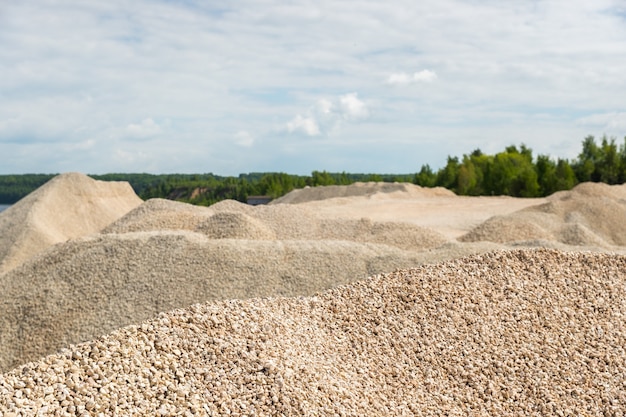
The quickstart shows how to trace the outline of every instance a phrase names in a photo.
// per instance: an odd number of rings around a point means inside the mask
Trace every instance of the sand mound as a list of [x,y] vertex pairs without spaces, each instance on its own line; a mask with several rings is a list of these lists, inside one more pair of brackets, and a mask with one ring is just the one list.
[[306,295],[399,267],[417,266],[431,255],[419,255],[388,246],[336,240],[281,241],[228,239],[211,239],[203,234],[184,231],[159,231],[101,235],[70,241],[56,246],[3,276],[0,300],[0,369],[5,371],[21,363],[39,358],[69,344],[92,339],[120,327],[139,322],[164,311],[210,300],[258,297],[277,295],[293,296]]
[[195,230],[198,226],[215,212],[205,207],[196,206],[189,204],[162,199],[149,199],[139,206],[105,228],[103,229],[102,233],[122,233],[144,231],[169,230]]
[[323,220],[320,223],[320,236],[329,239],[340,239],[349,240],[357,242],[367,242],[383,244],[398,247],[407,250],[421,250],[438,247],[447,242],[447,239],[440,234],[430,229],[420,227],[412,224],[389,222],[375,222],[366,218],[358,220],[337,219]]
[[156,318],[23,366],[0,377],[0,411],[43,410],[47,413],[173,415],[418,415],[621,415],[625,413],[626,329],[623,325],[626,295],[626,257],[597,254],[570,254],[541,250],[493,253],[411,270],[402,270],[331,290],[310,298],[279,298],[216,302],[162,314]]
[[505,216],[493,217],[458,239],[465,242],[488,241],[504,243],[534,239],[547,239],[570,245],[609,247],[626,245],[626,185],[611,186],[597,183],[583,183],[571,190],[556,193],[549,198],[547,203],[530,207]]
[[346,240],[361,243],[373,243],[384,244],[407,250],[421,250],[438,247],[448,241],[444,236],[430,229],[406,223],[392,222],[375,222],[365,218],[360,220],[342,219],[327,219],[311,208],[301,205],[280,205],[252,206],[231,200],[222,201],[207,208],[163,200],[149,200],[108,227],[102,233],[116,233],[167,230],[185,230],[196,231],[216,239],[224,238],[262,240]]
[[250,216],[241,213],[224,212],[217,213],[210,217],[204,222],[198,225],[196,231],[204,234],[211,238],[219,239],[226,238],[252,239],[257,240],[275,240],[276,236],[273,231],[260,221]]
[[303,189],[294,190],[284,196],[273,201],[269,204],[296,204],[335,198],[352,197],[360,197],[365,196],[370,197],[380,193],[384,194],[399,193],[412,197],[439,196],[446,196],[455,195],[454,193],[441,187],[433,188],[426,188],[408,183],[394,183],[372,182],[364,183],[359,182],[345,186],[339,186],[337,185],[329,186],[307,187]]
[[56,243],[97,232],[110,223],[142,203],[127,182],[106,182],[94,180],[85,175],[76,173],[69,173],[57,176],[0,214],[0,273],[10,270],[35,254]]

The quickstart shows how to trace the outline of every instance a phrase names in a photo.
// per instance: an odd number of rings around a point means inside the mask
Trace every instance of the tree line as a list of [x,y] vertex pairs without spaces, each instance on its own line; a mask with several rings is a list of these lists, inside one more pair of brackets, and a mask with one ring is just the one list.
[[598,144],[593,136],[587,136],[582,143],[582,149],[576,159],[570,160],[560,158],[554,159],[547,155],[539,155],[534,159],[532,150],[523,144],[518,147],[513,145],[506,147],[504,151],[493,155],[486,155],[478,149],[461,157],[448,157],[446,165],[435,174],[428,165],[423,166],[413,182],[422,186],[439,186],[447,188],[460,195],[478,196],[483,195],[507,195],[517,197],[538,197],[547,196],[557,191],[570,189],[580,182],[602,182],[608,184],[621,184],[626,182],[626,137],[623,144],[618,146],[615,138],[608,139],[605,135]]
[[[128,181],[135,191],[142,199],[165,198],[201,205],[209,205],[225,199],[231,199],[246,202],[248,197],[260,195],[277,198],[293,190],[307,186],[348,185],[358,181],[393,182],[409,182],[426,187],[445,187],[460,195],[507,195],[517,197],[539,197],[549,195],[557,191],[570,189],[580,182],[603,182],[609,184],[620,184],[626,182],[626,137],[622,144],[618,145],[615,138],[602,137],[598,143],[593,136],[587,136],[582,142],[582,150],[576,158],[569,160],[560,158],[554,159],[547,155],[534,156],[532,150],[523,144],[507,146],[505,150],[494,155],[488,155],[477,149],[460,157],[448,157],[445,166],[436,171],[424,164],[416,174],[370,174],[332,173],[324,171],[314,171],[309,175],[294,175],[283,173],[255,173],[241,174],[237,177],[209,174],[123,174],[89,175],[95,179],[109,181]],[[55,174],[0,175],[0,204],[12,204],[52,178]]]

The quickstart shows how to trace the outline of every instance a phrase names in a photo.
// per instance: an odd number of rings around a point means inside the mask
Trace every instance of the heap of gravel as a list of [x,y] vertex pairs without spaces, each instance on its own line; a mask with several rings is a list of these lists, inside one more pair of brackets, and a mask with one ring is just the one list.
[[609,185],[598,183],[583,183],[568,191],[562,191],[550,196],[548,203],[530,207],[505,216],[495,216],[475,228],[458,240],[465,242],[488,241],[500,243],[507,243],[531,240],[547,240],[575,246],[587,246],[603,248],[618,246],[626,246],[626,185]]
[[123,233],[145,231],[168,230],[194,230],[198,224],[214,214],[214,211],[209,208],[163,199],[158,199],[150,199],[110,224],[102,230],[102,233]]
[[194,415],[547,415],[622,416],[626,411],[626,257],[616,255],[530,250],[492,253],[380,275],[309,297],[259,299],[215,302],[160,314],[157,318],[119,330],[90,342],[74,346],[0,376],[0,410],[7,416],[43,414]]
[[204,234],[213,239],[227,238],[249,240],[346,240],[361,243],[374,243],[387,245],[406,250],[422,250],[436,248],[447,242],[445,237],[434,230],[407,223],[391,222],[376,222],[365,218],[357,221],[348,219],[325,219],[314,210],[301,205],[284,205],[252,206],[232,200],[221,201],[207,208],[157,199],[147,201],[103,230],[103,233],[123,233],[141,231],[176,230],[188,230]]
[[399,193],[409,194],[414,197],[455,196],[453,192],[440,187],[432,188],[425,188],[409,183],[357,182],[350,185],[344,186],[335,185],[331,186],[306,187],[302,189],[297,189],[271,202],[270,204],[296,204],[329,199],[334,198],[372,196],[378,193]]
[[22,363],[37,359],[71,343],[86,341],[124,326],[145,320],[161,312],[210,300],[259,297],[281,295],[287,296],[310,295],[316,292],[400,267],[413,267],[439,255],[404,251],[390,246],[337,240],[274,241],[267,240],[212,239],[202,234],[185,231],[160,231],[98,235],[57,245],[41,255],[0,277],[0,370],[5,371]]
[[13,268],[54,244],[97,232],[107,225],[141,204],[142,200],[136,195],[128,183],[96,181],[85,175],[77,173],[68,173],[57,176],[0,214],[0,274]]

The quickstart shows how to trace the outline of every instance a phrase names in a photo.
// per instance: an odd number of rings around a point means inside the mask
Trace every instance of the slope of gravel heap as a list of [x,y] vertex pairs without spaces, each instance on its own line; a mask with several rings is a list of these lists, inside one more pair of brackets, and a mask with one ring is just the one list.
[[617,246],[626,246],[626,185],[609,185],[598,183],[583,183],[568,191],[562,191],[550,196],[548,203],[530,207],[505,216],[494,216],[459,239],[465,242],[488,241],[503,243],[536,239],[551,240],[569,245],[606,247]]
[[127,182],[107,182],[94,180],[85,175],[77,173],[68,173],[57,176],[0,214],[0,273],[8,271],[37,253],[56,243],[97,232],[142,203]]
[[320,225],[320,235],[327,239],[341,239],[359,242],[367,242],[383,244],[400,248],[407,250],[421,250],[438,247],[446,243],[447,239],[441,234],[431,229],[425,228],[411,224],[395,222],[376,222],[366,218],[358,220],[339,219],[321,220]]
[[150,199],[103,229],[102,233],[123,233],[144,231],[167,230],[194,230],[198,224],[204,221],[215,213],[206,207],[197,206],[185,203],[156,198]]
[[328,199],[335,198],[362,196],[370,196],[380,193],[399,193],[409,194],[414,197],[417,196],[454,196],[454,193],[441,187],[431,188],[425,188],[410,183],[359,182],[344,186],[337,185],[327,186],[307,187],[303,189],[297,189],[292,191],[286,195],[272,201],[269,205],[280,204],[296,204]]
[[430,254],[417,254],[383,245],[366,244],[344,241],[291,241],[211,239],[202,234],[185,231],[161,231],[98,235],[57,245],[41,255],[0,277],[0,370],[5,371],[22,363],[40,358],[70,344],[92,339],[121,327],[145,320],[161,312],[210,300],[272,296],[280,295],[289,296],[310,295],[316,292],[400,267],[416,266],[428,259]]
[[188,230],[202,233],[213,239],[231,238],[235,239],[254,240],[346,240],[362,243],[372,243],[383,244],[406,250],[421,250],[435,248],[447,242],[444,236],[433,230],[406,223],[384,222],[375,222],[368,219],[359,220],[339,219],[328,220],[317,214],[315,210],[301,205],[284,204],[252,206],[232,200],[224,200],[207,208],[163,200],[148,200],[144,204],[104,229],[103,233],[120,233],[142,231],[173,230]]
[[449,262],[381,275],[306,298],[277,298],[218,302],[172,311],[142,324],[121,329],[97,340],[74,346],[39,361],[24,365],[0,377],[0,409],[8,416],[35,413],[129,415],[403,415],[505,415],[622,416],[626,411],[626,256],[539,250],[490,253]]

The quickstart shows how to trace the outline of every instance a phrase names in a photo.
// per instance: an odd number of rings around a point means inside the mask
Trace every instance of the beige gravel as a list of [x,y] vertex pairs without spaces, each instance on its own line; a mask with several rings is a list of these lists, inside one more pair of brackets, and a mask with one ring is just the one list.
[[106,226],[142,203],[127,182],[106,182],[94,180],[85,175],[77,173],[67,173],[56,177],[0,214],[0,274],[11,269],[54,244],[97,232]]
[[444,197],[456,196],[453,192],[441,187],[430,188],[426,188],[407,183],[358,182],[345,186],[331,186],[309,187],[294,190],[286,195],[274,200],[269,204],[297,204],[306,203],[314,201],[327,201],[331,199],[350,197],[365,197],[370,198],[383,194],[385,199],[391,198],[395,195],[405,199],[408,194],[412,198],[435,197]]
[[[228,200],[206,208],[157,199],[141,203],[127,185],[106,187],[78,174],[67,174],[50,182],[0,218],[0,252],[23,256],[0,279],[0,371],[17,370],[0,378],[0,416],[11,408],[28,416],[41,409],[51,415],[58,404],[70,415],[112,414],[111,404],[118,403],[120,414],[200,414],[279,415],[542,415],[621,415],[624,389],[623,315],[625,283],[624,252],[626,187],[587,183],[544,199],[518,199],[507,197],[458,197],[444,189],[426,189],[408,184],[367,184],[299,190],[270,205],[255,207]],[[20,230],[42,230],[59,239],[39,246],[14,238]],[[25,367],[19,365],[66,347],[61,353]],[[551,248],[572,253],[548,250],[492,251],[527,247]],[[115,332],[118,328],[143,322],[166,310],[158,319]],[[185,310],[170,310],[208,301],[212,303]],[[444,264],[438,263],[472,254],[480,255]],[[67,211],[41,208],[50,203]],[[402,269],[370,279],[366,276]],[[584,253],[582,249],[615,254]]]
[[[314,212],[318,215],[326,218],[351,219],[369,218],[373,221],[384,222],[390,221],[411,224],[436,231],[452,241],[467,233],[493,216],[512,214],[525,208],[549,202],[544,198],[517,198],[505,196],[491,197],[478,197],[458,196],[446,189],[429,189],[410,184],[401,184],[406,190],[397,189],[393,192],[372,192],[361,196],[345,197],[337,196],[322,200],[316,200],[318,192],[315,188],[299,190],[300,196],[297,206]],[[324,195],[331,194],[327,191],[320,191]]]
[[532,206],[508,215],[493,217],[458,239],[465,242],[480,241],[490,241],[500,243],[508,243],[536,239],[554,241],[577,246],[593,246],[609,248],[626,246],[626,185],[609,185],[598,183],[582,183],[570,191],[557,193],[549,197],[546,203]]
[[319,415],[516,416],[622,416],[626,410],[626,326],[626,257],[606,254],[565,253],[548,250],[526,250],[491,253],[377,276],[309,297],[220,301],[167,312],[151,320],[113,332],[107,336],[69,348],[0,376],[0,408],[6,415],[33,415],[38,411],[48,415],[212,415],[315,416]]
[[399,267],[409,267],[423,263],[428,256],[383,245],[331,240],[280,241],[221,239],[211,239],[202,234],[180,231],[165,232],[136,232],[118,235],[100,235],[58,245],[33,261],[19,267],[2,277],[3,290],[0,296],[0,369],[5,371],[22,363],[39,358],[69,344],[89,340],[112,331],[117,328],[145,320],[161,312],[209,300],[243,298],[278,295],[293,296],[306,295]]

